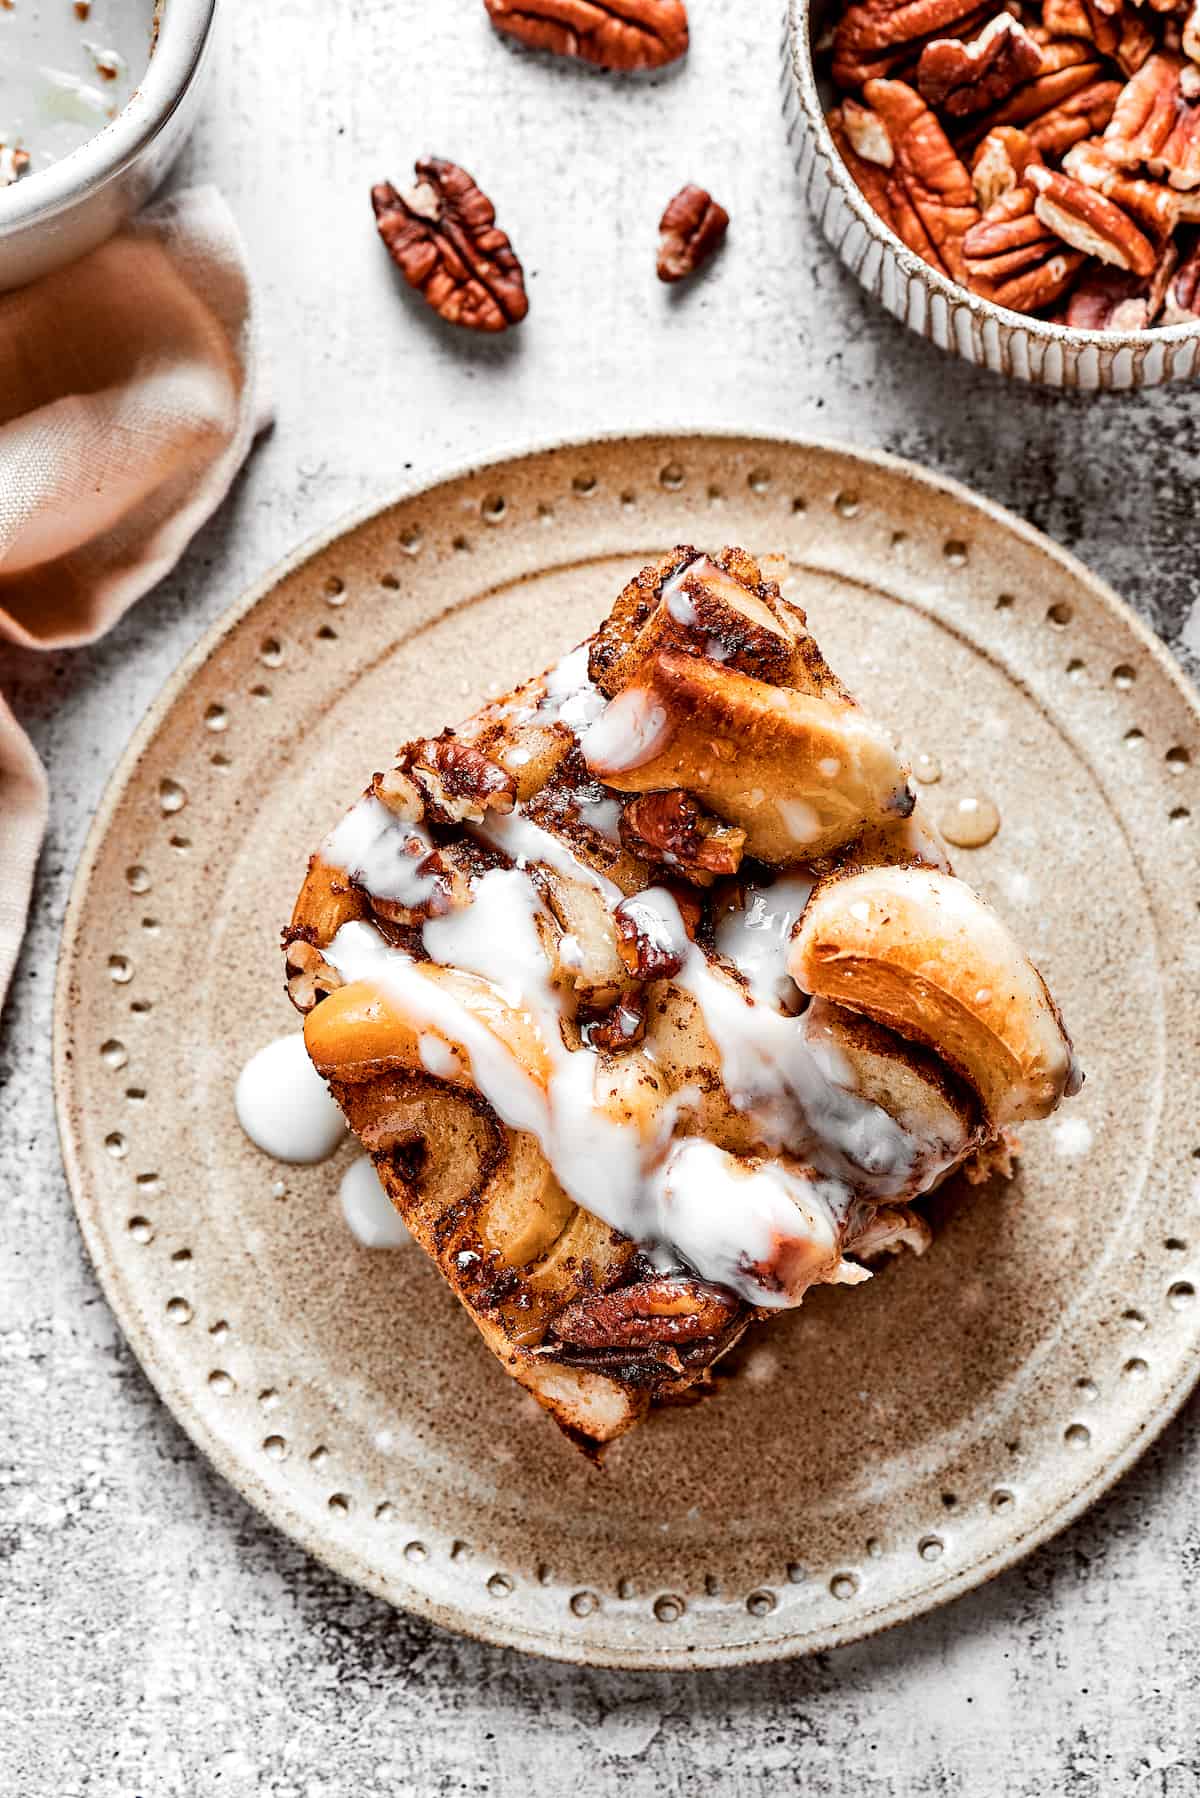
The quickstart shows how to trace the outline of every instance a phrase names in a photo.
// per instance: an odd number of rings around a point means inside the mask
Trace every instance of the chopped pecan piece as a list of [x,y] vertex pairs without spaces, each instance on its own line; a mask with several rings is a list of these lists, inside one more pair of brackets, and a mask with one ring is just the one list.
[[741,861],[746,833],[709,815],[687,792],[679,790],[649,793],[627,801],[620,820],[621,841],[631,853],[653,862],[666,862],[697,884],[709,884],[715,876],[735,874]]
[[325,960],[319,947],[304,938],[294,938],[287,943],[285,958],[286,983],[289,996],[298,1010],[307,1013],[324,998],[343,984],[341,977]]
[[932,111],[912,88],[900,81],[870,80],[864,88],[864,98],[879,120],[892,146],[894,163],[875,184],[882,194],[884,205],[878,205],[869,187],[865,192],[903,242],[924,260],[961,281],[965,279],[961,239],[979,217],[969,173],[956,154]]
[[483,332],[500,332],[524,318],[528,309],[522,268],[507,236],[496,225],[493,205],[463,169],[443,159],[431,158],[416,162],[417,185],[403,194],[386,181],[372,188],[372,202],[380,235],[406,280],[445,321]]
[[841,119],[845,134],[856,155],[883,168],[890,168],[894,165],[895,153],[885,126],[877,114],[848,96],[841,106]]
[[683,966],[683,956],[666,931],[657,912],[635,896],[623,900],[614,911],[618,950],[622,960],[638,981],[649,981],[671,977]]
[[1122,90],[1105,133],[1105,150],[1111,159],[1127,169],[1142,164],[1153,174],[1165,177],[1173,188],[1190,190],[1200,185],[1200,68],[1174,54],[1155,54]]
[[1002,12],[969,44],[954,38],[933,39],[922,51],[917,70],[917,87],[927,103],[951,117],[962,117],[999,104],[1018,86],[1040,72],[1043,51],[1024,27],[1008,13]]
[[665,1276],[640,1282],[617,1291],[590,1295],[567,1306],[553,1319],[552,1330],[560,1341],[585,1348],[634,1347],[658,1343],[687,1342],[715,1335],[733,1321],[740,1309],[737,1298],[726,1290],[693,1277]]
[[581,1026],[581,1037],[587,1047],[610,1053],[620,1053],[629,1049],[641,1041],[645,1032],[645,1000],[640,990],[635,989],[622,997],[605,1013],[587,1020]]
[[658,279],[666,283],[674,283],[693,273],[713,255],[723,242],[729,223],[729,215],[704,189],[694,185],[686,185],[668,203],[660,221],[657,266]]
[[1095,45],[1102,55],[1116,62],[1126,76],[1131,76],[1139,70],[1155,49],[1155,36],[1135,7],[1127,6],[1123,1],[1102,0],[1044,0],[1042,17],[1045,30],[1053,37],[1085,40]]
[[688,50],[688,19],[684,0],[484,0],[493,26],[532,48],[581,59],[597,66],[627,72],[661,67],[680,59]]
[[1096,190],[1065,174],[1035,165],[1028,170],[1026,179],[1035,191],[1035,210],[1041,221],[1073,247],[1112,266],[1130,270],[1144,278],[1153,272],[1159,259],[1153,245],[1128,214]]
[[420,822],[425,813],[425,803],[420,790],[415,781],[402,769],[398,767],[387,771],[374,774],[372,781],[372,791],[379,800],[403,822],[412,823]]
[[971,0],[863,0],[847,8],[834,32],[832,74],[839,88],[855,90],[873,76],[883,76],[915,62],[926,42],[952,34],[967,36],[982,24],[990,9]]
[[1018,311],[1036,311],[1051,305],[1066,292],[1083,264],[1083,254],[1065,248],[1059,236],[1035,215],[1033,192],[1021,185],[1000,196],[977,226],[966,234],[963,246],[971,288],[987,298]]
[[990,131],[977,148],[971,162],[972,182],[977,202],[983,215],[1004,195],[1012,191],[1022,182],[1026,168],[1042,158],[1026,132],[1017,127],[1001,126]]
[[417,741],[400,752],[400,772],[410,772],[414,779],[425,792],[438,822],[481,821],[486,811],[512,812],[516,794],[516,777],[472,747],[447,732],[438,738]]

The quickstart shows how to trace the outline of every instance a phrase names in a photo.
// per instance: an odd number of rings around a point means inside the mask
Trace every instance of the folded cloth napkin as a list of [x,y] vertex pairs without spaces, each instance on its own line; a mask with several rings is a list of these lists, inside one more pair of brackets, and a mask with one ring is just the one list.
[[[256,341],[256,323],[243,246],[229,210],[215,188],[188,190],[143,212],[134,223],[77,263],[0,299],[0,635],[29,648],[58,648],[83,644],[100,635],[171,568],[196,530],[219,505],[270,411]],[[23,930],[47,809],[47,781],[34,750],[0,696],[0,1002],[7,989]]]

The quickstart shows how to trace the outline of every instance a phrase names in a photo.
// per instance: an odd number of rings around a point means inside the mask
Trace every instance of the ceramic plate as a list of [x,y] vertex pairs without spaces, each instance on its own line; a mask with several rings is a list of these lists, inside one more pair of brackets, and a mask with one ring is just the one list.
[[[1133,1459],[1183,1400],[1199,1369],[1200,1128],[1195,1115],[1196,1018],[1200,1016],[1200,733],[1195,702],[1163,650],[1120,602],[1079,565],[1007,513],[901,462],[823,445],[710,435],[592,441],[515,457],[414,492],[310,548],[238,604],[179,670],[141,727],[110,786],[80,866],[65,932],[57,999],[56,1075],[65,1159],[84,1234],[117,1317],[163,1398],[219,1469],[277,1524],[356,1583],[450,1627],[567,1660],[641,1667],[734,1664],[830,1646],[913,1616],[986,1579],[1071,1519]],[[707,1403],[661,1414],[593,1469],[502,1373],[419,1250],[363,1250],[342,1223],[336,1187],[352,1146],[319,1168],[284,1169],[250,1147],[233,1117],[232,1082],[251,1051],[297,1024],[283,993],[278,943],[311,847],[404,738],[455,720],[590,631],[632,570],[677,541],[787,553],[792,587],[833,663],[913,753],[937,759],[942,779],[922,790],[936,815],[962,795],[990,796],[1002,816],[995,840],[955,859],[1019,931],[1061,999],[1089,1079],[1062,1117],[1027,1128],[1019,1177],[1009,1189],[938,1195],[929,1255],[897,1258],[862,1289],[826,1288],[740,1345]]]

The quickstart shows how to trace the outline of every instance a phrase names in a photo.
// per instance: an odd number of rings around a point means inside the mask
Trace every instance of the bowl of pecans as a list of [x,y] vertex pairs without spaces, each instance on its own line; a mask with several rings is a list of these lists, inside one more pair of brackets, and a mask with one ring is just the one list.
[[880,0],[788,0],[784,79],[785,107],[798,172],[824,234],[862,284],[910,328],[982,367],[1047,385],[1088,390],[1144,386],[1192,376],[1200,369],[1200,0],[1005,0]]

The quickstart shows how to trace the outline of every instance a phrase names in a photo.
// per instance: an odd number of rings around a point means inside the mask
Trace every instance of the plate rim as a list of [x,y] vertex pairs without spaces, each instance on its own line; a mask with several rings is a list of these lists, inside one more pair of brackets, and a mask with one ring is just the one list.
[[497,450],[484,459],[453,460],[369,500],[311,535],[254,581],[204,630],[149,703],[105,783],[74,872],[58,944],[52,1012],[52,1073],[56,1126],[68,1189],[85,1248],[106,1302],[149,1384],[214,1470],[269,1523],[339,1576],[404,1611],[474,1640],[568,1664],[644,1672],[759,1665],[845,1647],[926,1615],[1007,1571],[1072,1524],[1123,1478],[1176,1416],[1200,1380],[1200,1332],[1181,1354],[1177,1378],[1118,1453],[1103,1460],[1059,1505],[983,1558],[922,1588],[919,1605],[901,1597],[847,1619],[847,1627],[703,1647],[665,1644],[642,1650],[592,1644],[565,1634],[553,1644],[502,1613],[472,1612],[412,1585],[400,1590],[352,1547],[327,1538],[313,1541],[305,1518],[228,1448],[155,1350],[153,1335],[133,1295],[125,1291],[120,1262],[108,1253],[99,1215],[71,1130],[71,1002],[75,965],[81,948],[87,889],[117,807],[160,725],[186,687],[243,621],[285,578],[364,525],[418,496],[521,462],[607,445],[715,443],[773,446],[854,460],[955,500],[1013,532],[1088,589],[1132,634],[1176,690],[1200,730],[1200,697],[1169,649],[1112,586],[1069,551],[1012,511],[960,481],[891,452],[830,438],[755,428],[689,426],[558,434]]

